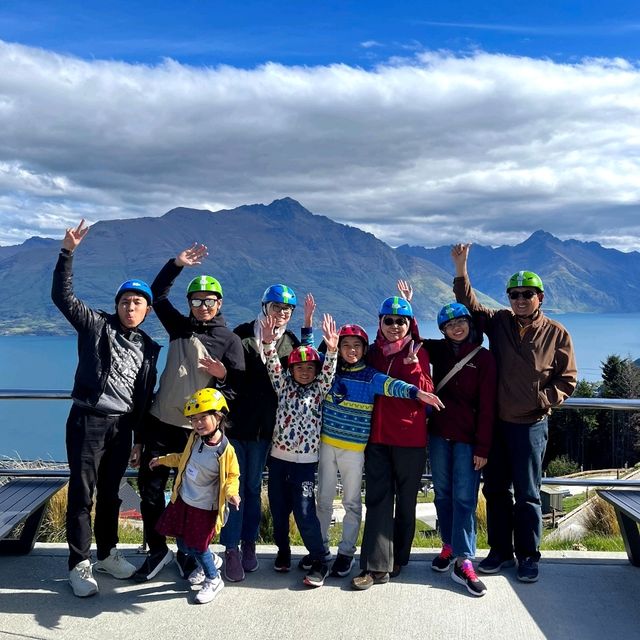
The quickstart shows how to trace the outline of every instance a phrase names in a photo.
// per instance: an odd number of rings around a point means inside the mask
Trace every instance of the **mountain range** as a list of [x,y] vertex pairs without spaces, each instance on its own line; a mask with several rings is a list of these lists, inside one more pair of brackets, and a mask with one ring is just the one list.
[[[177,280],[171,297],[175,305],[186,311],[184,293],[190,279],[205,272],[221,280],[225,298],[223,312],[230,327],[253,318],[259,313],[261,293],[269,285],[282,281],[297,292],[301,306],[305,292],[313,292],[320,312],[332,312],[338,323],[357,322],[367,327],[375,326],[378,306],[385,297],[396,294],[397,278],[410,279],[415,291],[413,304],[420,321],[433,321],[438,309],[452,298],[451,289],[453,270],[448,247],[428,248],[404,245],[394,249],[371,234],[312,213],[290,197],[266,205],[256,204],[215,212],[176,207],[163,216],[96,222],[75,254],[74,267],[76,294],[91,306],[112,310],[115,289],[125,279],[135,277],[151,281],[165,262],[196,241],[206,244],[210,254],[199,268],[185,270]],[[640,273],[640,254],[604,248],[596,242],[563,241],[546,232],[537,231],[521,244],[494,248],[474,244],[469,255],[469,269],[473,284],[485,304],[496,307],[505,303],[504,284],[510,275],[521,268],[536,271],[545,282],[545,308],[558,312],[640,312],[639,286],[635,274]],[[0,247],[0,334],[64,334],[73,332],[50,300],[51,273],[62,240],[34,237],[19,245]],[[163,330],[152,316],[144,325],[155,336],[163,336]],[[297,326],[303,314],[297,312],[293,324]]]

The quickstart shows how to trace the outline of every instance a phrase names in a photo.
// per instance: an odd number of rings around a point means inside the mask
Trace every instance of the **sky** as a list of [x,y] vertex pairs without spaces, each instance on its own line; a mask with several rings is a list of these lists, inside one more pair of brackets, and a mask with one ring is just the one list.
[[176,0],[106,1],[12,0],[0,5],[0,245],[18,244],[32,236],[60,237],[83,217],[89,221],[161,215],[178,206],[219,210],[291,196],[311,211],[370,232],[393,246],[406,243],[432,247],[464,240],[487,245],[516,244],[538,229],[627,251],[639,249],[640,226],[640,3],[633,1],[592,2],[473,0],[322,2]]

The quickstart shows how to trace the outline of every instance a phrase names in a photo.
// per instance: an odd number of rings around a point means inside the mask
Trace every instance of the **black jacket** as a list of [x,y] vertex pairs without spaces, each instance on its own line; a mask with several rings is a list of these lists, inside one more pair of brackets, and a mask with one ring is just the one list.
[[[111,367],[111,349],[107,326],[118,332],[123,331],[117,315],[98,310],[93,310],[75,296],[73,289],[72,254],[61,252],[54,270],[51,295],[54,303],[77,332],[78,361],[72,393],[74,399],[92,406],[96,404],[104,390]],[[156,367],[160,346],[141,330],[137,329],[143,339],[143,361],[137,376],[134,388],[132,423],[137,443],[139,439],[141,419],[150,405],[156,380]]]
[[215,381],[215,386],[231,403],[236,397],[240,379],[245,369],[244,353],[240,339],[227,326],[223,315],[219,313],[210,322],[198,322],[193,315],[185,316],[173,306],[168,297],[170,289],[183,268],[176,266],[172,258],[164,266],[153,281],[151,287],[154,298],[154,311],[167,332],[171,341],[189,338],[195,334],[211,356],[223,363],[228,373],[224,382]]
[[[241,324],[233,330],[241,339],[244,350],[246,370],[239,389],[239,393],[232,416],[233,428],[229,433],[229,437],[240,440],[249,441],[262,439],[271,440],[274,428],[277,406],[277,397],[269,378],[266,366],[263,362],[258,351],[254,334],[254,321]],[[286,370],[289,353],[301,343],[292,331],[287,330],[276,344],[277,352],[283,366]]]

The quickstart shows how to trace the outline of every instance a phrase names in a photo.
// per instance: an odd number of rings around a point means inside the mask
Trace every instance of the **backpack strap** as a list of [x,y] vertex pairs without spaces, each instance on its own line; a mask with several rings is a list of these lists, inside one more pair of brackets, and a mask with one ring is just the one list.
[[440,381],[435,390],[436,394],[446,385],[448,381],[460,371],[473,357],[482,347],[479,344],[475,349],[468,354],[463,359],[456,363],[443,379]]

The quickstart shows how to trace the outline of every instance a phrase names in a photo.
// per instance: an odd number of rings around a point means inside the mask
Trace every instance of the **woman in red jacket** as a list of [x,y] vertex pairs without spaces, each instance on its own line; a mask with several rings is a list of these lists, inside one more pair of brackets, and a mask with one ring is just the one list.
[[[426,406],[417,401],[379,396],[375,401],[369,442],[365,450],[366,512],[364,532],[360,560],[361,574],[352,580],[352,588],[363,591],[374,585],[388,582],[390,573],[397,576],[401,567],[407,564],[415,531],[415,508],[421,477],[425,470],[427,435]],[[369,364],[385,374],[412,384],[427,392],[433,391],[433,384],[429,374],[429,357],[421,347],[418,329],[411,306],[405,299],[392,297],[383,301],[379,311],[379,328],[375,342],[369,350],[367,358]],[[438,409],[444,405],[433,395],[433,406]]]

